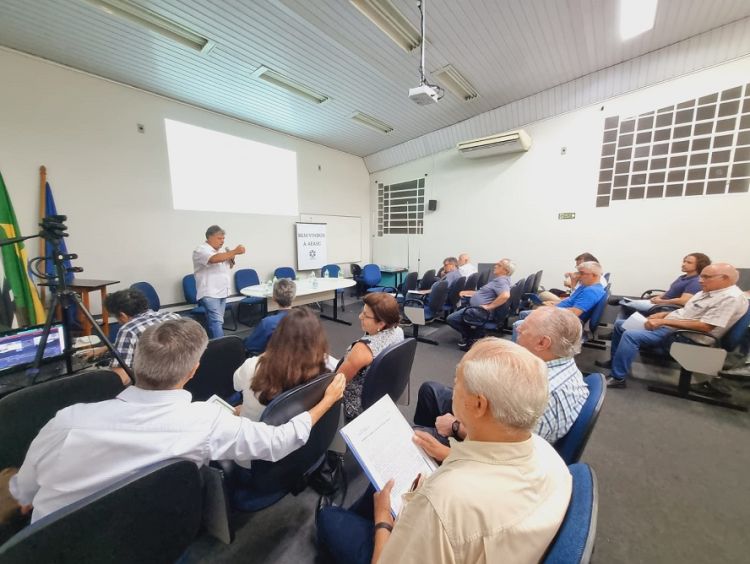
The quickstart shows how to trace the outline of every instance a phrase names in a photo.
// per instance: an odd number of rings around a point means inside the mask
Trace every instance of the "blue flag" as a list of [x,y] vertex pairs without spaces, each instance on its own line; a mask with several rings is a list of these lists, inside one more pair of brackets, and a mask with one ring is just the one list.
[[[55,203],[49,183],[46,183],[45,190],[45,218],[54,215],[58,215]],[[52,276],[56,275],[53,258],[53,246],[49,241],[45,241],[45,255],[47,259],[45,263],[45,272],[48,276]],[[65,280],[68,284],[73,280],[74,274],[68,271],[65,275]],[[67,248],[64,240],[62,240],[60,246],[60,251],[64,254],[68,254]],[[69,260],[65,259],[64,263],[65,269],[70,269],[72,265]]]

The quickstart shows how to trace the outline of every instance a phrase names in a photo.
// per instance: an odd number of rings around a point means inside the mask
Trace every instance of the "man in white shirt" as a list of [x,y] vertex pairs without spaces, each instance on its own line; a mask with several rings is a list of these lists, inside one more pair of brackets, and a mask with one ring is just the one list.
[[271,426],[234,415],[231,411],[217,404],[204,402],[191,403],[191,394],[183,389],[198,368],[200,358],[207,345],[206,333],[198,323],[189,319],[166,321],[148,328],[140,337],[135,353],[134,368],[137,378],[136,385],[128,387],[114,399],[90,404],[76,404],[61,410],[41,430],[30,446],[22,466],[9,482],[10,501],[18,507],[33,505],[32,522],[104,488],[146,466],[172,458],[184,458],[202,466],[212,459],[246,461],[254,459],[277,461],[306,443],[312,427],[328,409],[342,397],[345,384],[344,375],[337,376],[328,387],[323,398],[317,405],[280,426]]
[[225,231],[217,225],[211,225],[206,232],[206,241],[194,250],[192,256],[197,292],[197,300],[206,310],[209,338],[223,337],[223,324],[226,300],[230,292],[230,269],[234,267],[234,257],[246,252],[245,247],[241,244],[232,249],[221,250],[225,240]]
[[461,253],[458,258],[458,269],[462,277],[468,277],[473,274],[479,271],[476,266],[470,262],[470,256],[466,253]]

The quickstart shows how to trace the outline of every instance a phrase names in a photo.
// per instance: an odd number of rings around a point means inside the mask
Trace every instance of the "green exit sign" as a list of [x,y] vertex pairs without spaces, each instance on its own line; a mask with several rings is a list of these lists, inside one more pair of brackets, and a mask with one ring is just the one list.
[[570,220],[575,219],[575,212],[563,212],[558,214],[558,219],[561,220]]

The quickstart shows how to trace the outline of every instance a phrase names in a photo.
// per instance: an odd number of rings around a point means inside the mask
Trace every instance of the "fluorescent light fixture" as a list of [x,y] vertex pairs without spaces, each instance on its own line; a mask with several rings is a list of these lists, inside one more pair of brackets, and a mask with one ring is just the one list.
[[658,0],[620,0],[619,4],[620,20],[619,19],[620,35],[622,40],[626,40],[639,35],[653,28]]
[[380,132],[387,134],[393,131],[393,127],[373,117],[361,112],[357,112],[350,116],[352,120],[353,120],[360,124]]
[[382,31],[388,35],[394,42],[407,52],[410,52],[421,44],[421,34],[393,4],[390,0],[349,0],[355,7]]
[[214,47],[214,42],[187,28],[147,8],[141,6],[129,0],[86,0],[91,4],[109,14],[123,19],[157,33],[184,46],[203,54],[209,53]]
[[250,75],[274,86],[285,90],[311,103],[320,104],[329,100],[328,96],[322,94],[283,75],[264,66],[260,66]]
[[431,74],[436,79],[446,88],[454,94],[465,101],[469,101],[478,97],[478,91],[450,64]]

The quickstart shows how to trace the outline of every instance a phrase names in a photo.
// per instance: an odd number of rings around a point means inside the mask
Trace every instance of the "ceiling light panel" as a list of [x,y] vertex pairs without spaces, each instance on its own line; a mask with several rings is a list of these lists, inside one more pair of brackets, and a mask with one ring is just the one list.
[[316,104],[320,104],[329,100],[329,97],[314,90],[264,66],[261,66],[252,73],[252,76],[274,86],[285,90],[309,102]]
[[382,31],[388,35],[394,42],[407,52],[410,52],[421,44],[421,34],[411,23],[393,4],[390,0],[349,0],[355,7]]
[[453,66],[449,64],[439,70],[432,73],[432,76],[442,84],[447,89],[457,96],[465,101],[469,101],[478,98],[478,92],[465,77],[458,72]]
[[619,23],[620,35],[622,40],[627,40],[639,35],[653,28],[654,24],[658,0],[620,0],[619,13]]
[[373,117],[361,112],[356,112],[351,117],[351,119],[360,124],[380,132],[387,134],[393,131],[393,127]]
[[188,28],[136,3],[129,0],[85,0],[90,4],[110,15],[123,19],[161,35],[181,45],[203,54],[209,53],[215,45],[213,41]]

